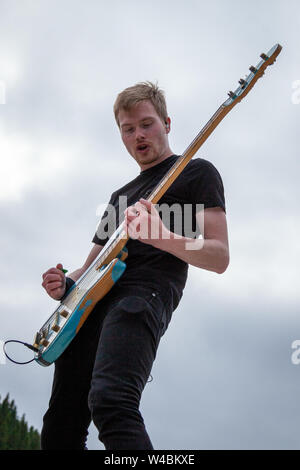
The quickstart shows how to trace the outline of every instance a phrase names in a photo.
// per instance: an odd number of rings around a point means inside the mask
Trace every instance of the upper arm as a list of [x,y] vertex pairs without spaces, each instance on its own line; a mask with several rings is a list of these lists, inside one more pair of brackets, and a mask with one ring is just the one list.
[[229,252],[228,235],[226,214],[222,208],[218,207],[214,207],[212,208],[207,208],[202,211],[198,212],[196,216],[198,225],[202,235],[204,239],[212,239],[220,241]]

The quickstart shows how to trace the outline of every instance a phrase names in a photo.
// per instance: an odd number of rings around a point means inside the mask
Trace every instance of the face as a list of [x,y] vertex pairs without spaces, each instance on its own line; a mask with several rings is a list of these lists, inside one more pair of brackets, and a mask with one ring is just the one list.
[[174,153],[169,149],[168,136],[170,128],[170,119],[168,118],[167,124],[162,122],[154,107],[150,101],[144,100],[139,103],[128,111],[121,109],[118,116],[122,140],[128,152],[137,162],[142,170],[147,169],[159,163]]

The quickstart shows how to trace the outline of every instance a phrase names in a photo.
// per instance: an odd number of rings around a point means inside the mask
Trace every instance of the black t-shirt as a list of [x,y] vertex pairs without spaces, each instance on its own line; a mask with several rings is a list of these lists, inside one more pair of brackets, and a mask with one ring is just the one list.
[[[172,231],[191,238],[197,238],[200,232],[196,222],[196,212],[204,208],[221,207],[225,212],[225,203],[223,183],[219,173],[212,163],[200,158],[191,160],[159,201],[157,208],[164,224]],[[147,285],[159,288],[172,294],[175,308],[178,304],[187,280],[188,264],[173,255],[137,240],[129,239],[126,245],[128,253],[125,272],[118,281],[119,286]],[[158,184],[166,173],[176,161],[179,156],[173,155],[156,165],[143,171],[133,180],[112,194],[106,210],[103,215],[94,238],[93,242],[104,246],[112,234],[122,221],[124,217],[123,212],[127,207],[134,204],[141,198],[147,198],[151,192]]]

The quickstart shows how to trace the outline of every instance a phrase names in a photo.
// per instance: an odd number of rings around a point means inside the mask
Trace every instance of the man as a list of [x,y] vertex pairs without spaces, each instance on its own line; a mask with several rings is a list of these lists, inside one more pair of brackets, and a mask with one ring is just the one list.
[[[129,153],[137,162],[141,171],[136,178],[112,194],[110,202],[93,239],[94,245],[83,266],[75,271],[66,279],[60,263],[43,274],[43,287],[52,298],[59,300],[65,295],[67,288],[83,274],[99,254],[113,230],[109,227],[112,214],[118,212],[121,196],[127,200],[127,207],[124,214],[124,226],[130,238],[126,246],[128,250],[127,266],[123,275],[107,295],[96,306],[70,345],[56,362],[52,393],[42,432],[42,449],[84,449],[88,427],[92,418],[99,431],[99,438],[108,450],[126,450],[154,449],[139,409],[141,395],[151,371],[161,336],[165,333],[172,315],[180,300],[186,281],[189,264],[218,273],[223,273],[229,264],[229,255],[223,186],[220,175],[212,164],[202,159],[191,160],[159,202],[169,207],[176,203],[177,210],[172,220],[165,221],[160,215],[160,209],[146,199],[178,157],[170,149],[168,138],[171,123],[162,91],[150,82],[145,82],[126,89],[119,94],[114,106],[115,117],[120,130],[122,140]],[[178,228],[178,219],[185,220],[185,208],[191,209],[192,225]],[[200,225],[202,229],[203,240],[198,238]],[[197,211],[197,204],[204,205],[204,210]]]

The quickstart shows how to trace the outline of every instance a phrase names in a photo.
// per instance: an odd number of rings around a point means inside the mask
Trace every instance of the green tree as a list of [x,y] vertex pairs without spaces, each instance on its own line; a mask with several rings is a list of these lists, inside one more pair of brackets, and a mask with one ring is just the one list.
[[1,403],[1,396],[0,399],[0,450],[36,450],[40,449],[40,436],[37,430],[32,427],[28,428],[24,413],[20,420],[17,415],[17,409],[14,400],[9,400],[9,394],[8,394]]

